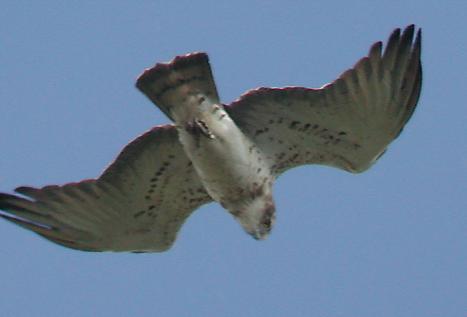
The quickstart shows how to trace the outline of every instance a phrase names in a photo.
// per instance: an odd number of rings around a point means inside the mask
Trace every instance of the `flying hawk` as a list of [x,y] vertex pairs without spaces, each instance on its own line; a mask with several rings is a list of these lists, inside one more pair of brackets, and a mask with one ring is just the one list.
[[86,251],[114,251],[157,252],[164,251],[171,247],[181,226],[190,214],[200,206],[212,201],[218,202],[239,222],[246,232],[257,239],[264,239],[270,232],[275,220],[275,209],[272,191],[274,180],[287,169],[306,164],[323,164],[354,173],[364,172],[384,153],[389,143],[395,139],[414,112],[421,91],[422,71],[420,59],[421,47],[421,33],[420,28],[414,37],[414,26],[410,25],[402,33],[398,28],[392,33],[383,53],[381,41],[376,43],[370,48],[369,54],[331,83],[317,89],[298,87],[252,89],[228,106],[219,101],[207,54],[195,53],[177,57],[168,63],[161,63],[144,71],[135,85],[175,123],[156,127],[138,137],[124,148],[113,163],[98,178],[59,186],[54,185],[41,188],[19,187],[15,191],[23,196],[0,193],[0,216],[63,246]]

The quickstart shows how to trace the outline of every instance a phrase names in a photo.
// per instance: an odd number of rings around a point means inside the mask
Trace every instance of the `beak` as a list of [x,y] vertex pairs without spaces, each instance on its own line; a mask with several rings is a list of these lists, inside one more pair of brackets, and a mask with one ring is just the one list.
[[257,230],[249,234],[254,238],[254,239],[258,241],[263,240],[268,236],[266,234],[262,234],[259,230]]

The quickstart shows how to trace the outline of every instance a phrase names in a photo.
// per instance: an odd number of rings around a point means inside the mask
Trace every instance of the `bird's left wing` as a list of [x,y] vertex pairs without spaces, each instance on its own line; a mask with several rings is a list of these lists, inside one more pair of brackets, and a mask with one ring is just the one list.
[[319,89],[312,89],[300,87],[272,88],[261,88],[248,92],[230,105],[226,106],[226,110],[242,131],[256,143],[269,159],[274,174],[278,175],[290,168],[304,164],[320,164],[332,166],[352,172],[360,172],[366,170],[385,150],[389,143],[397,137],[415,109],[421,91],[422,72],[420,59],[421,45],[421,33],[419,29],[414,41],[414,26],[410,25],[401,35],[400,29],[396,29],[390,37],[383,55],[381,42],[375,43],[371,48],[368,56],[362,59],[351,69],[345,72],[335,81]]
[[137,138],[124,148],[117,158],[103,173],[99,178],[58,186],[47,186],[39,189],[30,187],[20,187],[15,190],[24,197],[4,193],[0,193],[0,210],[4,211],[0,216],[63,246],[86,251],[121,251],[154,252],[164,251],[172,245],[181,226],[186,219],[197,207],[212,200],[205,190],[178,140],[178,134],[173,124],[154,128]]

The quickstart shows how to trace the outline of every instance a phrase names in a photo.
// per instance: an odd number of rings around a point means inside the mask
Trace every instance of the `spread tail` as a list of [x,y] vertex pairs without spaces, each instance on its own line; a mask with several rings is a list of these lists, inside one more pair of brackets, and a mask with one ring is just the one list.
[[153,67],[144,71],[137,80],[136,84],[137,88],[141,91],[167,115],[170,119],[174,120],[174,112],[180,107],[192,106],[191,97],[201,96],[201,98],[207,98],[214,103],[219,103],[219,99],[209,63],[208,57],[206,53],[192,53],[185,55],[175,57],[170,63],[158,63]]

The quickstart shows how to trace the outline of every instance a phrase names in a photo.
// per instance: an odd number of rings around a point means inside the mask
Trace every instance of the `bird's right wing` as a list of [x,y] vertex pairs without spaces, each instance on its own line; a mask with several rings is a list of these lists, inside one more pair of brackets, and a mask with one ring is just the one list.
[[15,191],[23,196],[0,193],[0,216],[34,232],[56,243],[71,248],[89,251],[119,251],[158,252],[166,250],[172,245],[181,226],[186,219],[196,208],[212,200],[205,190],[178,140],[178,134],[173,124],[154,128],[137,138],[124,148],[117,158],[103,173],[99,178],[58,186],[47,186],[39,189],[30,187],[19,187]]

